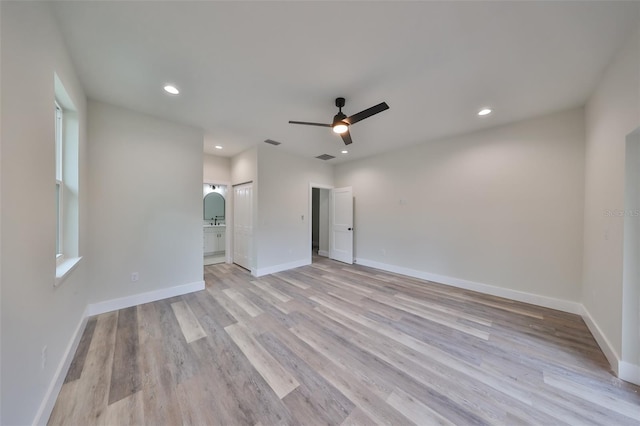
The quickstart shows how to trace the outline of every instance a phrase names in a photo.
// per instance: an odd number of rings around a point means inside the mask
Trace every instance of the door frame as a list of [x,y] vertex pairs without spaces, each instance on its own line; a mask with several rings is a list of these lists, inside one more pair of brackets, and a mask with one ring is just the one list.
[[232,256],[230,240],[228,233],[227,235],[229,229],[233,229],[233,222],[232,189],[233,189],[230,182],[217,181],[215,182],[207,182],[203,181],[203,184],[207,185],[222,186],[226,186],[227,191],[227,195],[225,199],[225,222],[226,226],[225,231],[225,263],[229,264],[232,263]]
[[335,188],[334,186],[330,185],[314,183],[309,183],[308,200],[308,214],[307,218],[308,226],[308,237],[307,242],[308,252],[308,256],[307,260],[308,264],[312,263],[312,218],[313,210],[312,212],[313,194],[313,188],[331,190]]

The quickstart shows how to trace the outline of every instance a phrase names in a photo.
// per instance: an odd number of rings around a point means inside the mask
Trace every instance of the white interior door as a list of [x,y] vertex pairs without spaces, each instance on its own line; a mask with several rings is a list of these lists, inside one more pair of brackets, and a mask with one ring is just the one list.
[[252,229],[253,205],[252,184],[248,183],[234,187],[234,195],[233,199],[234,205],[233,220],[233,262],[251,271],[252,263]]
[[352,187],[339,188],[332,189],[330,195],[330,243],[329,258],[350,264],[353,264],[353,196]]

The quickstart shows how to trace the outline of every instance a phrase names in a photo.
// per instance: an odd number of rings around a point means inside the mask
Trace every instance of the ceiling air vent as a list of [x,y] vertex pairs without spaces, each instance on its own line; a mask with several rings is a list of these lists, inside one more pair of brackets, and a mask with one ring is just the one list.
[[281,144],[282,143],[274,140],[268,139],[267,138],[264,142],[268,144],[270,144],[276,146],[277,146]]
[[323,160],[329,160],[335,158],[334,156],[327,154],[322,154],[322,155],[315,157],[315,158]]

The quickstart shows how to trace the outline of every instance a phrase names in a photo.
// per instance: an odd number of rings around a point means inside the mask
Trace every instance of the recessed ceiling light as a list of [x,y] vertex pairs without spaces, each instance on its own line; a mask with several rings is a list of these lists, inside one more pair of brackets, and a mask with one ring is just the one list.
[[174,95],[178,95],[179,94],[179,90],[176,87],[172,85],[166,85],[165,84],[164,89],[167,93]]
[[343,154],[347,154],[348,152],[348,150],[342,150],[341,153]]
[[488,108],[481,109],[478,113],[479,116],[485,116],[491,113],[492,111],[492,110]]
[[220,150],[224,148],[223,147],[219,145],[216,145],[215,148],[216,149]]

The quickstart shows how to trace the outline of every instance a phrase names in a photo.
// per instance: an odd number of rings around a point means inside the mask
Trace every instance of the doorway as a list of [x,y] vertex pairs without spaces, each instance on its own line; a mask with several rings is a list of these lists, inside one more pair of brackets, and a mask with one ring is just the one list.
[[311,241],[312,259],[316,256],[329,257],[329,205],[330,189],[326,188],[312,187],[311,215],[312,231]]
[[211,183],[203,183],[203,264],[206,266],[225,262],[227,255],[227,233],[226,229],[227,221],[227,185]]
[[[314,256],[323,256],[349,264],[353,264],[353,211],[354,203],[352,187],[337,188],[311,183],[309,193],[309,215],[311,219],[309,223],[309,263],[314,262]],[[317,252],[314,250],[317,245]]]

